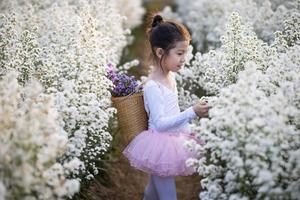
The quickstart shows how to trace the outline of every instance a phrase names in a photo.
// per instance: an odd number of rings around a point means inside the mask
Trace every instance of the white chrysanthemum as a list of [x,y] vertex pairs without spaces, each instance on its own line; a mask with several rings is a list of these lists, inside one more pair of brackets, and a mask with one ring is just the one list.
[[193,41],[197,43],[197,49],[201,51],[205,51],[220,45],[220,37],[224,32],[226,28],[225,25],[229,18],[232,12],[238,12],[243,19],[245,19],[244,23],[248,23],[253,27],[259,38],[260,38],[267,42],[271,42],[274,38],[273,32],[283,30],[284,20],[287,17],[298,11],[294,11],[297,6],[297,0],[281,1],[283,0],[276,1],[270,0],[266,1],[250,0],[241,0],[237,1],[231,0],[201,0],[197,1],[189,0],[175,0],[177,9],[174,15],[169,8],[165,9],[164,14],[170,17],[177,16],[173,19],[178,19],[188,26],[192,33]]
[[[228,81],[224,86],[208,76],[204,84],[218,85],[216,92],[217,96],[208,98],[210,104],[214,107],[209,111],[210,118],[202,119],[193,127],[199,137],[207,143],[203,146],[188,143],[188,147],[194,149],[200,157],[199,159],[190,159],[186,163],[195,168],[202,177],[201,184],[204,189],[200,194],[200,199],[295,199],[299,197],[300,164],[296,156],[299,156],[300,148],[300,129],[299,122],[300,114],[299,97],[300,80],[299,76],[300,70],[300,52],[299,39],[296,27],[300,24],[297,15],[291,16],[283,32],[279,33],[275,42],[271,46],[261,43],[251,34],[243,35],[236,16],[232,16],[233,20],[228,27],[228,34],[224,39],[224,44],[221,48],[206,54],[197,54],[195,60],[200,60],[198,65],[205,68],[204,72],[212,72]],[[192,87],[197,87],[197,82],[191,82]],[[199,71],[200,77],[204,73],[195,67]],[[248,50],[251,46],[256,48]],[[233,71],[233,67],[238,70]],[[247,38],[249,35],[252,39]]]
[[[0,178],[0,193],[8,199],[24,199],[28,198],[43,199],[54,199],[58,196],[61,197],[71,196],[79,190],[79,181],[68,179],[61,164],[57,163],[57,159],[66,151],[67,137],[64,131],[60,128],[58,121],[58,114],[54,106],[53,96],[44,94],[42,86],[37,81],[31,80],[25,88],[19,85],[17,81],[18,73],[12,72],[2,78],[0,82],[0,127],[1,131],[0,138],[0,163],[1,167]],[[67,186],[71,189],[58,193],[55,189]],[[45,175],[50,169],[52,174]],[[70,181],[75,184],[68,186]],[[61,170],[51,170],[54,167]]]
[[[68,141],[67,151],[61,159],[62,164],[78,158],[85,165],[78,167],[73,167],[73,175],[90,176],[97,174],[99,168],[96,164],[107,150],[112,137],[108,131],[108,122],[116,110],[111,107],[110,94],[109,90],[113,84],[107,79],[105,68],[108,63],[118,64],[123,49],[127,43],[128,30],[124,29],[124,20],[117,7],[115,2],[102,0],[76,0],[60,1],[54,0],[32,1],[11,0],[7,4],[2,2],[0,7],[6,15],[1,22],[1,34],[0,41],[4,56],[0,58],[1,66],[5,66],[0,75],[6,74],[10,70],[15,69],[20,72],[19,81],[25,85],[31,77],[35,77],[45,86],[45,92],[53,94],[55,98],[55,105],[58,111],[61,129],[68,133]],[[47,162],[41,153],[41,162]],[[135,15],[137,19],[142,15]],[[16,14],[10,15],[13,11]]]
[[[193,159],[188,162],[189,166],[194,166],[200,174],[204,177],[201,183],[205,191],[201,195],[201,199],[218,199],[225,194],[227,200],[237,195],[241,198],[258,198],[268,197],[274,199],[279,199],[285,197],[292,199],[299,195],[299,182],[300,178],[297,172],[300,168],[299,162],[294,160],[295,155],[299,155],[300,136],[300,132],[291,120],[296,119],[291,114],[296,113],[299,117],[300,109],[290,103],[292,99],[288,96],[284,96],[284,88],[278,87],[269,95],[264,92],[260,86],[273,80],[267,74],[263,74],[255,68],[253,63],[248,65],[245,71],[241,72],[237,83],[221,90],[219,97],[215,99],[214,105],[210,113],[210,119],[200,120],[200,126],[195,128],[199,132],[198,136],[207,142],[203,147],[198,147],[198,154],[204,156],[198,160]],[[290,83],[294,88],[300,81],[291,80]],[[219,188],[218,193],[214,188]],[[250,193],[243,193],[247,191]]]
[[145,10],[142,6],[142,0],[129,0],[131,1],[125,0],[114,0],[119,13],[123,16],[125,17],[124,22],[124,28],[129,28],[131,29],[141,24],[142,22],[142,16],[144,15],[145,11]]
[[[235,82],[237,74],[244,69],[244,64],[249,61],[255,62],[262,67],[261,70],[265,70],[269,64],[266,64],[277,57],[275,48],[270,47],[257,38],[251,27],[242,25],[240,17],[237,13],[233,13],[227,26],[226,34],[221,38],[222,42],[222,46],[218,49],[209,52],[204,54],[197,52],[194,57],[189,66],[188,65],[182,73],[181,71],[182,81],[178,82],[184,87],[186,87],[195,92],[200,87],[204,89],[209,94],[217,94],[221,88],[225,87]],[[182,94],[179,96],[186,96],[188,95]]]

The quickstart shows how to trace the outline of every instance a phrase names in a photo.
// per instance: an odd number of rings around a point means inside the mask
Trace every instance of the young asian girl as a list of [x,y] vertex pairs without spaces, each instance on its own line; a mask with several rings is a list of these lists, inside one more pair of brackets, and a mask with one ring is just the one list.
[[189,125],[190,120],[198,117],[207,117],[210,107],[205,103],[199,103],[181,112],[178,103],[177,88],[174,73],[181,69],[184,64],[188,46],[190,41],[190,34],[182,24],[170,21],[164,20],[160,15],[156,15],[153,19],[148,32],[152,53],[154,57],[154,69],[149,76],[148,80],[144,86],[144,105],[149,118],[148,125],[148,130],[142,132],[135,137],[125,149],[123,153],[128,159],[132,166],[149,174],[150,178],[145,190],[144,196],[144,200],[156,199],[159,200],[176,200],[175,176],[185,176],[193,174],[195,172],[186,166],[185,161],[189,158],[193,157],[192,153],[184,147],[184,142],[193,138]]

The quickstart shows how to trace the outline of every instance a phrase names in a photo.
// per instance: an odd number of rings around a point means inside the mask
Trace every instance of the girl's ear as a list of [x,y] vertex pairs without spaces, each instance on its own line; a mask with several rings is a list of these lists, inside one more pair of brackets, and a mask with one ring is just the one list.
[[157,57],[161,59],[162,55],[163,57],[164,51],[162,48],[156,48],[155,52],[157,56]]

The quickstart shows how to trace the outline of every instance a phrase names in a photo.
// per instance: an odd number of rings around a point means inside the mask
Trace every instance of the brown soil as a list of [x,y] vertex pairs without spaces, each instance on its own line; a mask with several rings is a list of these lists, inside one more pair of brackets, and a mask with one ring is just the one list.
[[[95,182],[92,186],[90,191],[91,191],[94,200],[143,200],[143,192],[148,180],[148,175],[145,173],[135,169],[129,165],[128,161],[121,153],[121,149],[123,149],[125,145],[120,145],[120,150],[117,154],[117,159],[113,162],[109,172],[109,178],[111,182],[111,186],[106,187],[99,183]],[[176,177],[176,181],[177,197],[178,200],[197,200],[200,198],[198,197],[200,190],[200,178],[196,173],[195,175],[184,177]]]

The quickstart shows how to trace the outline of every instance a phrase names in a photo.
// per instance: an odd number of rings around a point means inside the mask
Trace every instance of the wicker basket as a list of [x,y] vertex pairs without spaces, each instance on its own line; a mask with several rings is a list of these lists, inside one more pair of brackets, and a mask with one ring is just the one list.
[[122,97],[112,97],[112,101],[113,105],[117,110],[117,117],[121,128],[122,138],[127,145],[138,133],[139,133],[148,128],[148,119],[147,114],[144,107],[143,94],[144,93],[140,92],[128,96]]

